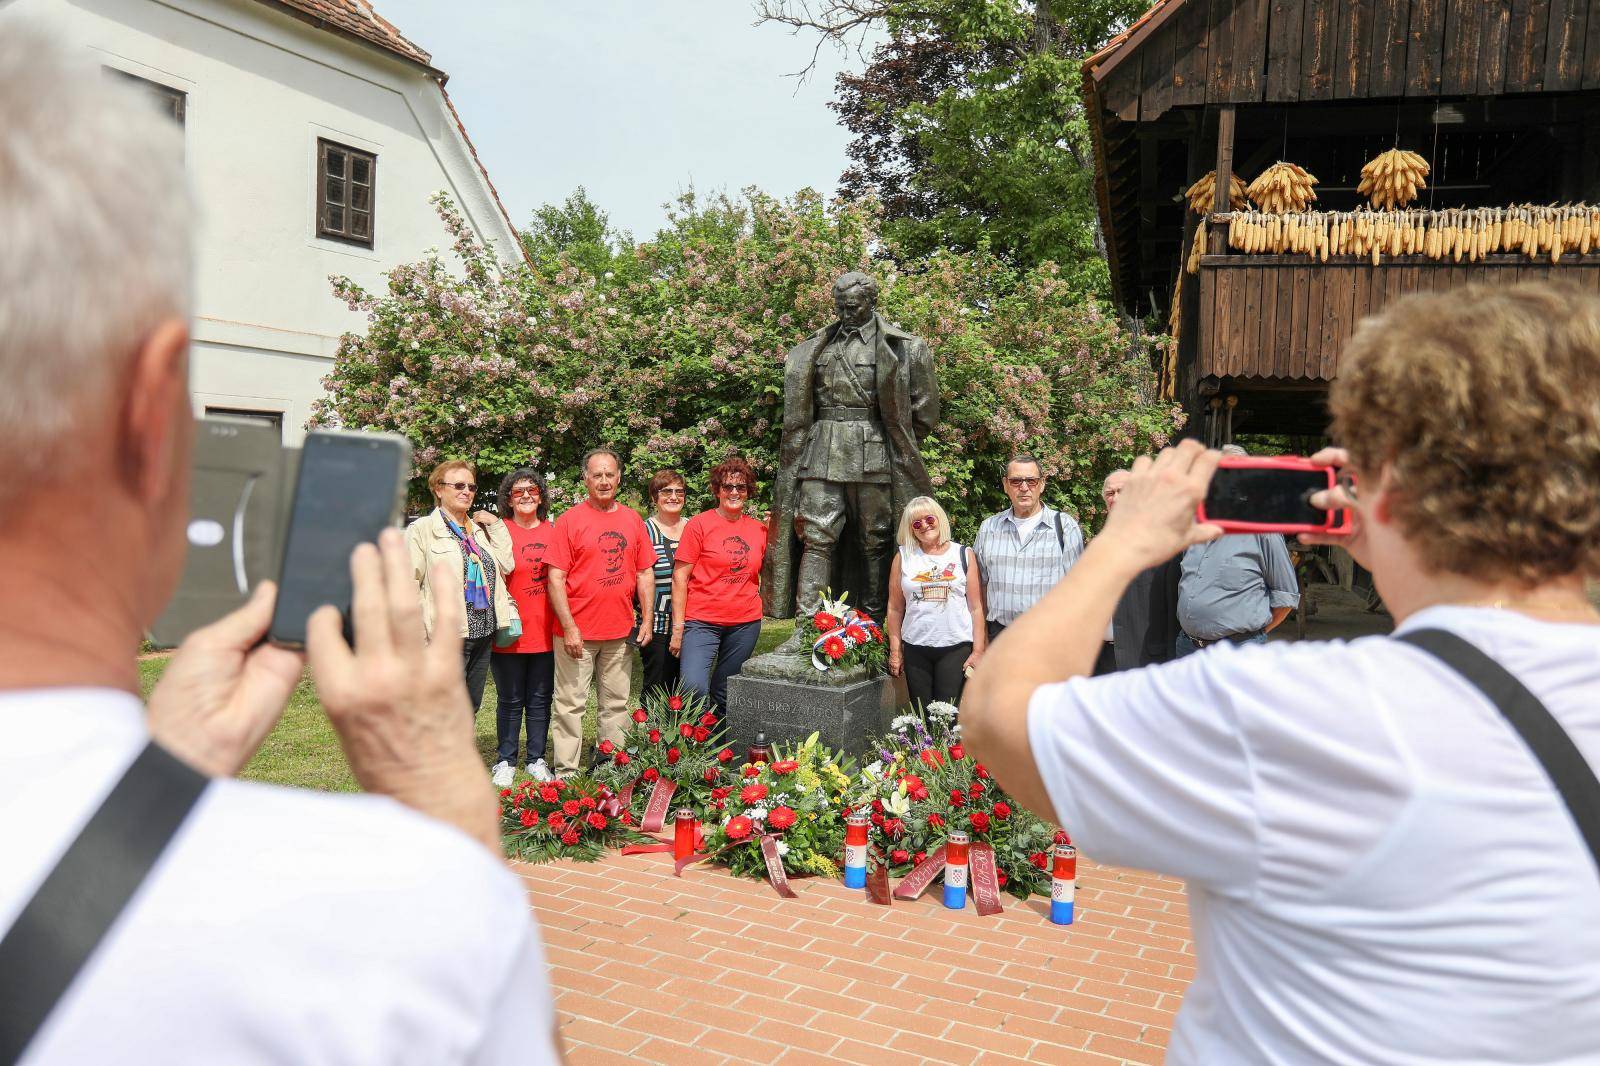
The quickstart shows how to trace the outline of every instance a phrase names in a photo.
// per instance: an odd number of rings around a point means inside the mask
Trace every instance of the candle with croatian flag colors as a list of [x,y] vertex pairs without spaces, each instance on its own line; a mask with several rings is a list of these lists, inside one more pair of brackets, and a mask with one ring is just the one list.
[[1076,850],[1069,842],[1055,846],[1052,874],[1050,919],[1053,924],[1068,925],[1073,923],[1076,867]]
[[965,832],[952,831],[947,839],[943,894],[944,906],[951,909],[963,909],[967,898],[969,838]]
[[868,816],[863,813],[853,813],[846,818],[844,886],[853,889],[865,888],[867,868]]
[[675,815],[673,859],[681,860],[693,856],[695,848],[695,831],[696,823],[694,812],[688,808],[678,809]]

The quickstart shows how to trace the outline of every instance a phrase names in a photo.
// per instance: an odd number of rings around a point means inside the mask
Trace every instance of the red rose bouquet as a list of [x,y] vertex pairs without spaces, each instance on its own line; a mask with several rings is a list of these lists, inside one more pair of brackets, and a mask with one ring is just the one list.
[[[646,811],[652,795],[670,793],[664,813],[669,823],[674,810],[689,806],[700,821],[708,821],[714,812],[713,793],[731,777],[726,769],[733,757],[723,742],[721,731],[707,703],[693,694],[655,692],[646,695],[644,705],[633,712],[620,745],[603,740],[598,746],[595,777],[624,798],[638,825],[644,826]],[[671,787],[657,785],[661,781],[669,782]]]
[[761,851],[761,839],[770,837],[783,867],[788,873],[839,876],[838,861],[843,849],[843,826],[836,799],[851,778],[849,761],[819,743],[815,733],[803,743],[789,747],[774,745],[772,761],[741,766],[741,777],[725,789],[716,804],[720,811],[707,824],[706,855],[742,876],[767,877],[766,860]]
[[914,714],[895,718],[891,732],[876,744],[876,760],[864,767],[844,802],[844,814],[859,810],[869,814],[869,841],[887,860],[892,873],[902,877],[945,842],[951,830],[965,830],[973,843],[987,844],[994,849],[999,886],[1020,898],[1050,891],[1048,856],[1056,829],[1011,802],[984,766],[971,758],[960,742],[954,707],[936,702],[927,708],[927,721]]
[[506,855],[526,862],[540,863],[554,859],[597,860],[606,850],[645,839],[635,828],[635,820],[614,792],[592,779],[576,778],[566,781],[539,782],[531,779],[499,793],[502,840]]
[[801,616],[797,623],[802,652],[810,657],[814,667],[820,671],[865,666],[874,671],[882,671],[887,659],[887,644],[882,630],[874,620],[847,604],[844,597],[834,601],[825,593],[820,610],[808,616]]

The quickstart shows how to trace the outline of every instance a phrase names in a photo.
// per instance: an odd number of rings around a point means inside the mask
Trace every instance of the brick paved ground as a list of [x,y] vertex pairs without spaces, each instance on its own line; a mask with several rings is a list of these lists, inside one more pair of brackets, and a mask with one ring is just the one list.
[[875,906],[835,882],[795,881],[800,899],[784,902],[763,882],[736,879],[719,870],[695,867],[676,880],[666,855],[613,856],[597,864],[555,863],[522,869],[543,928],[570,1063],[846,1063],[1071,1064],[1160,1063],[1177,1005],[1193,971],[1186,902],[1180,881],[1080,862],[1077,923],[1070,927],[1051,926],[1042,898],[1023,904],[1005,895],[1006,913],[991,920],[941,907],[936,886],[918,903]]

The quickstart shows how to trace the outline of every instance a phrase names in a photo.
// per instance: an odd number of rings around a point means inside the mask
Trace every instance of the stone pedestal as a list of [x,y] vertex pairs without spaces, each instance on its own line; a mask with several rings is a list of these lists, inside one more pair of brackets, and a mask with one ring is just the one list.
[[804,658],[782,649],[749,660],[740,674],[729,679],[726,725],[733,750],[741,757],[759,731],[765,733],[769,742],[802,742],[815,731],[828,746],[859,756],[868,749],[868,741],[886,731],[896,705],[891,679],[862,668],[850,671],[818,671]]

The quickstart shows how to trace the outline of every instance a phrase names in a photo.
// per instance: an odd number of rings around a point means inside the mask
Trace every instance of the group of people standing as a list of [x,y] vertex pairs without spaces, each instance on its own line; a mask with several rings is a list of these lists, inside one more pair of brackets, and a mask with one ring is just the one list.
[[[597,693],[599,739],[620,740],[628,713],[634,646],[641,652],[643,690],[681,690],[707,698],[718,716],[725,714],[728,683],[755,650],[763,619],[760,578],[769,538],[768,525],[749,511],[756,482],[751,464],[736,455],[719,463],[707,475],[715,507],[685,518],[690,483],[677,470],[657,470],[648,482],[649,517],[617,501],[624,470],[616,452],[599,447],[582,460],[586,498],[551,521],[545,480],[531,467],[515,469],[500,482],[495,512],[472,509],[477,490],[475,466],[463,461],[442,462],[428,477],[438,507],[408,528],[407,539],[422,598],[424,626],[431,635],[434,593],[464,598],[463,665],[470,700],[478,706],[491,670],[498,690],[496,784],[509,785],[523,751],[528,772],[541,781],[580,770],[583,715],[591,688]],[[938,501],[925,495],[910,500],[900,518],[885,621],[890,674],[903,678],[911,705],[960,702],[963,686],[993,640],[1059,582],[1084,552],[1084,535],[1075,518],[1042,502],[1047,481],[1037,458],[1022,453],[1008,463],[1002,485],[1012,506],[984,520],[972,546],[954,541],[949,517]],[[1097,674],[1163,662],[1219,641],[1260,642],[1299,602],[1295,575],[1281,535],[1226,536],[1149,569],[1130,585],[1106,633]],[[460,585],[430,589],[430,563],[459,560]],[[1116,471],[1104,482],[1103,499],[1113,508],[1128,471]]]
[[[545,480],[529,466],[514,470],[500,482],[495,512],[471,509],[478,489],[474,464],[457,460],[439,464],[428,477],[437,508],[408,527],[406,538],[423,605],[424,629],[431,636],[434,595],[461,596],[465,606],[463,665],[471,705],[478,707],[491,669],[497,689],[497,755],[491,776],[502,787],[511,784],[521,750],[528,773],[540,781],[573,775],[581,769],[583,715],[591,688],[597,693],[599,739],[619,741],[624,732],[632,681],[632,646],[641,650],[645,689],[680,689],[708,698],[719,718],[725,711],[727,683],[754,650],[762,616],[759,580],[767,542],[767,526],[745,512],[756,480],[748,461],[734,456],[714,466],[708,478],[717,506],[685,520],[688,482],[677,470],[658,470],[649,482],[650,518],[617,501],[623,471],[620,457],[601,447],[582,459],[585,499],[551,521]],[[440,560],[459,561],[460,586],[432,589],[429,571]]]

